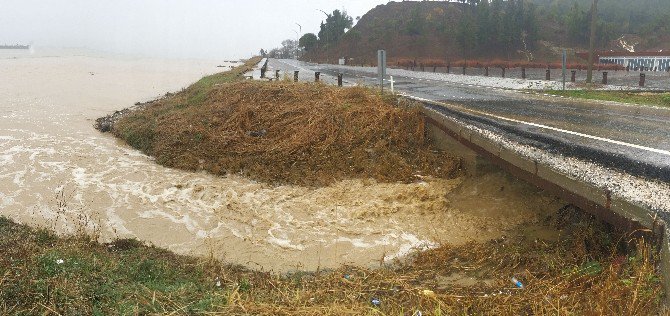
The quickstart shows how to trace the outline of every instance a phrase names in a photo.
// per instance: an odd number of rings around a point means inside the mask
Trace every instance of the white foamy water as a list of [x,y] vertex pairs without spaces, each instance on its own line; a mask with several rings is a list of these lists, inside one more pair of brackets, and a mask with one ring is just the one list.
[[[74,233],[80,228],[100,230],[102,242],[121,237],[132,237],[185,254],[212,255],[230,262],[268,270],[284,271],[296,268],[310,269],[336,267],[344,263],[371,265],[404,255],[414,249],[433,247],[441,242],[459,243],[496,237],[506,229],[531,216],[537,210],[522,201],[505,211],[484,215],[466,212],[450,205],[448,195],[462,180],[437,180],[408,184],[381,184],[365,180],[344,181],[329,187],[314,189],[292,186],[275,187],[236,176],[220,177],[165,168],[155,164],[153,160],[108,135],[97,132],[92,126],[96,118],[141,101],[147,101],[170,91],[177,91],[205,75],[219,71],[223,61],[160,60],[79,56],[63,54],[59,56],[23,56],[0,59],[0,214],[24,223],[50,227],[61,233]],[[490,198],[491,203],[500,203],[499,199]],[[473,192],[482,200],[481,192]]]

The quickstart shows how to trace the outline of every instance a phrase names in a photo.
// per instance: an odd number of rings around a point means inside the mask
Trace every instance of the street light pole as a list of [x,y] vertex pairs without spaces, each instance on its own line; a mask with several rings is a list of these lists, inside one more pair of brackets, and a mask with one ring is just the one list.
[[[327,23],[327,19],[331,17],[331,15],[324,11],[319,9],[315,9],[318,11],[322,12],[326,17],[326,21]],[[328,30],[326,29],[324,33],[325,33],[326,39],[326,44],[328,44],[329,40]]]
[[294,59],[298,60],[298,47],[299,35],[298,31],[294,30],[293,30],[296,35],[297,41],[296,39],[294,54]]
[[297,35],[296,46],[296,60],[298,59],[299,55],[299,44],[300,34],[302,34],[302,26],[298,23],[297,22],[295,23],[298,27],[299,25],[299,34]]
[[587,83],[592,83],[592,77],[594,58],[595,52],[594,54],[597,20],[597,10],[598,0],[593,0],[591,12],[591,30],[589,48],[588,62],[587,77]]

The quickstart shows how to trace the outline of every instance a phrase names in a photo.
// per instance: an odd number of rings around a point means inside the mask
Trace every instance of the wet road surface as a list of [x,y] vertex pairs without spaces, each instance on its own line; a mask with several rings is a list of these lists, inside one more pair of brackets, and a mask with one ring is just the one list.
[[[439,111],[481,128],[505,135],[521,143],[539,147],[555,153],[585,159],[639,176],[670,182],[670,109],[624,105],[607,102],[584,101],[525,93],[520,91],[465,84],[459,82],[459,75],[428,76],[424,73],[390,69],[389,74],[393,76],[396,91],[411,96],[450,104],[445,106],[433,106]],[[279,70],[292,76],[294,70],[300,71],[300,80],[313,81],[315,71],[322,72],[322,82],[334,83],[339,72],[344,74],[345,84],[376,85],[376,68],[313,64],[291,60],[273,60],[269,62],[269,73]],[[385,88],[390,88],[388,81]]]

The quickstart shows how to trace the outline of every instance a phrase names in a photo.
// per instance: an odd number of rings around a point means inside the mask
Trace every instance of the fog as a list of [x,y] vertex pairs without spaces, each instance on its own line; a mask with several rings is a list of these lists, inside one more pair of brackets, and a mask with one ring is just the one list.
[[0,0],[0,44],[31,43],[36,47],[56,47],[83,48],[105,52],[154,57],[181,58],[245,58],[257,53],[261,48],[268,49],[279,46],[283,39],[296,39],[296,31],[300,31],[298,24],[302,25],[302,33],[318,32],[320,22],[326,18],[320,10],[331,12],[335,9],[345,10],[353,17],[361,16],[377,5],[386,3],[386,0],[217,0],[26,0]]

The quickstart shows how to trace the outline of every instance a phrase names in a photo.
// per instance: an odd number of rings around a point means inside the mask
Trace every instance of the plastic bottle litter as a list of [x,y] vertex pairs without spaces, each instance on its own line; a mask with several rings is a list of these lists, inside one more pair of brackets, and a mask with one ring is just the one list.
[[523,284],[518,280],[517,280],[514,276],[511,280],[514,285],[519,288],[522,289],[524,288]]
[[418,310],[411,316],[423,316],[421,311],[419,310]]
[[349,274],[345,274],[343,277],[344,279],[349,280],[351,279],[351,276]]
[[381,302],[379,299],[375,298],[374,297],[371,301],[372,305],[376,306],[376,307],[380,306]]

